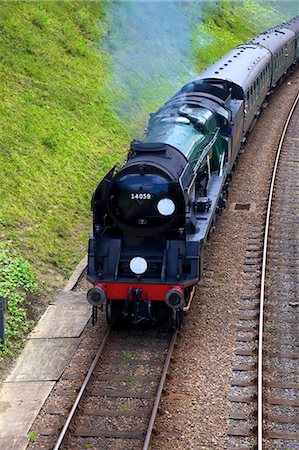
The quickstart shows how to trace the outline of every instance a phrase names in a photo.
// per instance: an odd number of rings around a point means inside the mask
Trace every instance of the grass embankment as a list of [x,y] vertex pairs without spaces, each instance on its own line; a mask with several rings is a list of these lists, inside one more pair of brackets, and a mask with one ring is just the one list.
[[282,13],[272,4],[258,0],[244,0],[240,1],[220,0],[219,5],[217,9],[206,9],[204,15],[202,24],[194,30],[193,47],[193,52],[196,62],[197,70],[201,71],[233,48],[245,42],[254,36],[270,27],[290,18],[290,16]]
[[49,265],[59,268],[62,274],[68,274],[86,249],[87,232],[90,227],[90,213],[88,209],[92,190],[101,176],[124,153],[128,138],[120,122],[111,111],[108,102],[99,97],[100,89],[107,76],[109,59],[96,44],[107,32],[99,26],[103,6],[101,2],[65,2],[1,2],[0,103],[1,129],[0,134],[1,199],[0,218],[0,240],[12,242],[33,264],[41,272],[48,270]]
[[[30,325],[26,318],[27,302],[36,290],[32,267],[49,288],[61,284],[85,252],[90,224],[90,213],[89,208],[92,191],[101,177],[116,160],[123,158],[129,137],[106,100],[100,97],[100,90],[108,75],[109,58],[97,45],[106,34],[105,23],[100,21],[104,6],[102,2],[64,2],[1,2],[0,19],[0,115],[1,119],[0,136],[0,295],[6,295],[9,300],[6,318],[6,333],[9,353],[19,346]],[[13,249],[17,249],[30,264],[17,255]]]

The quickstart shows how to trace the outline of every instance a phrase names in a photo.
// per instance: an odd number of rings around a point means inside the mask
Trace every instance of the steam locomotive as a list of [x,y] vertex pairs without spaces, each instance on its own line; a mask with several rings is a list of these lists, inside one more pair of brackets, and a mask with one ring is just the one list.
[[299,15],[289,21],[270,29],[232,50],[188,83],[149,118],[148,128],[142,141],[133,141],[125,163],[112,168],[95,189],[92,200],[93,228],[89,241],[87,278],[95,286],[88,291],[87,298],[95,314],[96,308],[106,303],[107,321],[113,325],[124,322],[139,323],[143,321],[166,322],[178,328],[182,325],[184,310],[189,307],[196,285],[202,276],[204,244],[219,212],[225,207],[227,199],[227,187],[238,153],[260,112],[267,95],[299,59]]

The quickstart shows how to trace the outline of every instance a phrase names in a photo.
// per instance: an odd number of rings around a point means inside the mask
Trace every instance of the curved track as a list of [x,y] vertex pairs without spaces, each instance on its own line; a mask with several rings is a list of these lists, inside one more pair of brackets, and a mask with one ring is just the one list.
[[[298,271],[299,229],[298,225],[299,155],[299,132],[298,95],[291,110],[282,134],[278,149],[272,177],[266,219],[263,252],[260,301],[258,363],[258,449],[291,448],[299,448],[299,387],[298,378],[299,372],[298,359],[299,334]],[[297,108],[297,115],[293,114]]]
[[97,449],[140,448],[145,450],[149,447],[153,428],[177,335],[177,331],[172,332],[155,330],[131,330],[124,332],[119,332],[108,330],[92,363],[54,448],[56,450],[67,448],[88,448],[91,444]]
[[298,159],[299,135],[299,94],[288,116],[278,147],[272,175],[269,196],[265,208],[265,213],[254,224],[248,243],[244,265],[244,284],[246,294],[242,295],[237,333],[236,365],[233,372],[230,421],[228,449],[234,448],[266,450],[283,449],[294,450],[299,448],[299,385],[298,381],[299,369],[298,364],[299,358],[298,347],[299,325],[298,282],[298,250],[299,244],[298,211],[299,176]]

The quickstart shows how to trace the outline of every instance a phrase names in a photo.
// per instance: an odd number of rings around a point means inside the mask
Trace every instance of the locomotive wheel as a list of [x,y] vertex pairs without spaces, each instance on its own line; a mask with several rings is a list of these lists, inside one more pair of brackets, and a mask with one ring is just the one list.
[[215,230],[216,224],[216,213],[215,213],[212,219],[211,225],[208,233],[207,239],[209,240],[212,234]]
[[218,205],[219,207],[219,213],[220,213],[226,208],[228,196],[228,192],[227,190],[223,190],[220,196]]
[[115,300],[111,300],[109,298],[106,302],[106,316],[108,324],[113,328],[116,328],[121,324],[122,320],[123,302]]
[[176,329],[180,330],[182,328],[184,320],[184,316],[183,309],[178,309],[180,310],[172,310],[171,313],[171,326]]
[[112,317],[111,308],[111,300],[107,300],[106,303],[106,319],[108,324],[111,324],[111,315]]

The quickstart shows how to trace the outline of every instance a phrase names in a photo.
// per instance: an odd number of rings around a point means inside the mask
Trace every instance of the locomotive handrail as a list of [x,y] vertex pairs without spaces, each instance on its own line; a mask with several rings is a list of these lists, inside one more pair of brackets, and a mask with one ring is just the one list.
[[264,241],[263,245],[262,266],[261,278],[260,301],[259,324],[258,355],[258,450],[263,450],[263,339],[264,317],[265,284],[267,258],[270,218],[275,181],[276,179],[276,174],[282,147],[287,129],[295,109],[299,100],[299,94],[298,94],[292,106],[286,121],[282,132],[277,150],[275,161],[273,169],[269,193],[265,227]]
[[197,171],[201,163],[205,157],[209,152],[213,146],[216,142],[220,131],[220,127],[217,127],[215,130],[214,135],[211,141],[204,147],[203,151],[200,156],[194,168],[195,171]]
[[208,154],[211,149],[215,143],[218,137],[220,131],[220,127],[217,127],[213,137],[211,141],[204,148],[194,168],[192,169],[194,173],[193,177],[188,188],[189,189],[184,189],[183,186],[182,179],[185,174],[185,172],[189,169],[190,165],[186,165],[179,179],[179,183],[183,192],[184,192],[184,195],[189,195],[192,189],[197,176],[197,171],[201,164],[203,160]]

